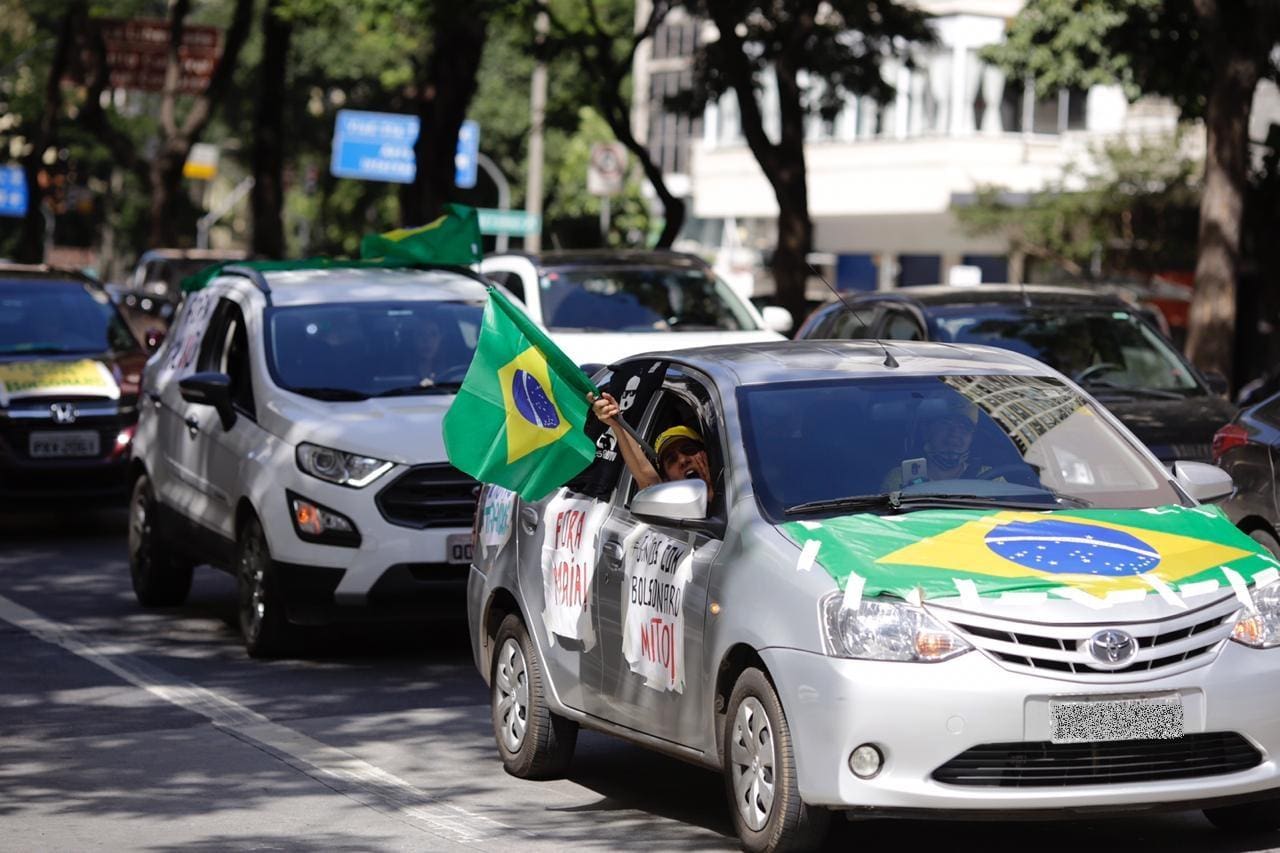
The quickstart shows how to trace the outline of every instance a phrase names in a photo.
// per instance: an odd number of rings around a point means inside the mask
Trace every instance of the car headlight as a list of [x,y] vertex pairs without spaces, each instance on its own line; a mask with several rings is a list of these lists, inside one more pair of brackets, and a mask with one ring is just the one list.
[[308,443],[301,443],[296,450],[296,461],[300,470],[312,476],[336,484],[356,488],[362,488],[375,480],[393,467],[393,463],[379,459],[345,452]]
[[823,624],[828,653],[836,656],[881,661],[934,662],[945,660],[971,650],[970,644],[920,608],[898,601],[881,598],[863,598],[856,610],[845,607],[843,594],[838,592],[826,597],[822,602]]
[[1280,646],[1280,581],[1275,581],[1263,587],[1249,590],[1254,607],[1241,614],[1233,630],[1231,637],[1234,641],[1253,648],[1268,648]]

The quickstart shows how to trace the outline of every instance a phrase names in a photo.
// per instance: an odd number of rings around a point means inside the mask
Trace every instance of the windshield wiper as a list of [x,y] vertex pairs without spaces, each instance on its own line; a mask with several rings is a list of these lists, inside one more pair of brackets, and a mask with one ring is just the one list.
[[1087,389],[1097,389],[1129,394],[1136,396],[1158,399],[1185,400],[1185,395],[1174,391],[1159,389],[1121,385],[1105,380],[1086,380],[1082,385]]
[[456,392],[461,386],[462,382],[442,382],[433,384],[400,386],[376,393],[372,396],[377,398],[388,397],[450,393]]
[[344,388],[320,386],[316,387],[297,387],[288,389],[295,393],[325,401],[360,401],[369,399],[369,395],[352,389]]
[[[971,507],[978,508],[996,506],[1003,508],[1044,510],[1054,505],[1048,501],[1021,500],[1011,497],[964,494],[920,494],[904,495],[899,491],[869,495],[859,495],[804,503],[785,508],[784,515],[796,515],[835,510],[848,510],[881,508],[896,512],[933,508],[958,507]],[[1044,496],[1052,498],[1054,502],[1068,502],[1077,507],[1090,506],[1089,502],[1079,498],[1046,491]]]

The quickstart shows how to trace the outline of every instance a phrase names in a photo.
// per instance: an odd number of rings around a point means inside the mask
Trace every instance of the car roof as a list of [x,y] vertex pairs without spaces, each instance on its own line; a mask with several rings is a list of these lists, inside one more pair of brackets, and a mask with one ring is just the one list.
[[[527,258],[537,266],[545,267],[596,266],[618,266],[667,267],[686,269],[707,269],[707,263],[695,255],[681,252],[657,250],[584,249],[580,250],[559,250],[536,253],[527,253],[518,251],[502,253],[502,256],[514,256]],[[498,256],[490,255],[485,260]]]
[[220,261],[245,260],[249,258],[249,251],[241,249],[209,249],[187,248],[156,248],[144,251],[137,259],[135,266],[154,260],[206,260],[212,263]]
[[[978,345],[923,342],[854,340],[803,340],[712,346],[667,353],[649,353],[635,358],[658,358],[698,369],[725,385],[750,385],[782,382],[877,377],[982,374],[1056,375],[1050,368],[1035,359],[1004,349]],[[886,350],[892,354],[897,366],[886,366]]]
[[1091,288],[1049,285],[986,284],[972,286],[944,285],[940,284],[909,287],[859,296],[859,301],[901,301],[914,302],[925,308],[966,305],[1022,304],[1027,301],[1034,307],[1069,305],[1076,306],[1095,305],[1101,307],[1133,307],[1113,293]]
[[[284,306],[338,302],[418,301],[483,301],[487,296],[486,286],[468,271],[459,269],[430,269],[334,266],[326,268],[263,271],[260,277],[267,283],[272,305]],[[242,268],[232,266],[224,271],[220,279],[229,278],[243,280],[250,277],[234,272]]]
[[5,262],[0,264],[0,276],[7,278],[51,279],[62,281],[72,280],[82,284],[100,287],[103,283],[78,269],[53,265],[39,264],[25,264]]

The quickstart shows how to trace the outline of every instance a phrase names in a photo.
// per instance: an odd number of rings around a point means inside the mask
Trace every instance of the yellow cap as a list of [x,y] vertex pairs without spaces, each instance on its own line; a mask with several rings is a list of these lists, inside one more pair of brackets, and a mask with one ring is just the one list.
[[655,444],[655,452],[661,460],[664,448],[668,447],[678,439],[688,439],[701,444],[705,444],[699,433],[687,426],[679,425],[663,431],[658,437]]

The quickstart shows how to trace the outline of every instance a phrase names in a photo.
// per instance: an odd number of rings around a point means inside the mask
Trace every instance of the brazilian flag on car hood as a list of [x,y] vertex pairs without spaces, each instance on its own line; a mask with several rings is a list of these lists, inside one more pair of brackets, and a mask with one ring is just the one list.
[[856,576],[866,597],[886,593],[908,598],[1021,595],[1030,600],[1050,595],[1102,606],[1158,594],[1170,601],[1233,586],[1238,593],[1250,582],[1262,584],[1280,576],[1280,564],[1248,536],[1236,529],[1218,508],[1167,506],[1140,510],[1063,510],[1044,512],[993,510],[931,510],[898,515],[859,514],[813,521],[787,522],[780,528],[808,551],[842,588]]
[[595,458],[595,444],[583,429],[589,412],[588,393],[599,393],[583,371],[550,341],[525,315],[494,288],[489,288],[489,300],[485,309],[476,352],[456,398],[443,420],[443,434],[448,458],[454,466],[481,481],[505,486],[528,500],[538,500],[576,476]]

